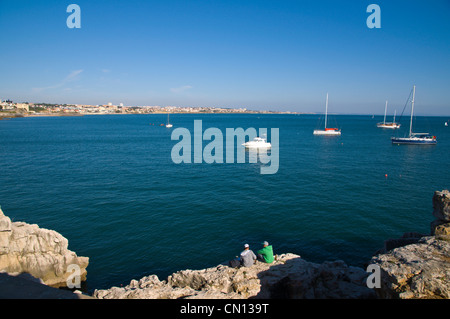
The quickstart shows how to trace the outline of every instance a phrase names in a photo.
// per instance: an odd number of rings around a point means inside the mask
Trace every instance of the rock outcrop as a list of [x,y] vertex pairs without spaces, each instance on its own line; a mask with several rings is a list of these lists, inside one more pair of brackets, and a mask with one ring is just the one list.
[[450,193],[447,189],[442,191],[436,191],[433,197],[433,215],[436,219],[431,223],[431,235],[434,235],[441,239],[446,240],[450,240]]
[[105,290],[98,290],[94,291],[94,297],[104,299],[176,299],[180,298],[191,299],[246,299],[250,298],[261,299],[275,298],[314,299],[337,298],[375,298],[375,291],[366,287],[366,279],[368,275],[362,268],[347,266],[343,261],[327,262],[320,264],[311,263],[294,254],[282,254],[271,264],[257,262],[250,267],[231,268],[227,264],[201,270],[185,270],[174,273],[165,280],[161,281],[154,275],[131,281],[126,287],[115,287]]
[[[450,194],[448,190],[434,192],[433,201],[433,214],[437,219],[431,223],[431,236],[421,236],[415,233],[407,233],[401,239],[388,241],[383,253],[373,257],[370,263],[380,267],[380,281],[381,287],[375,290],[380,298],[395,299],[421,299],[450,298]],[[392,244],[396,243],[395,248]]]
[[418,243],[408,245],[394,249],[388,253],[379,255],[372,258],[371,263],[379,266],[381,270],[381,288],[375,289],[380,298],[389,299],[443,299],[450,299],[450,242],[438,239],[434,236],[428,236],[420,239]]
[[67,271],[68,266],[72,264],[78,265],[80,269],[80,280],[85,281],[87,273],[86,268],[89,262],[89,257],[78,257],[75,252],[68,250],[68,240],[58,233],[52,230],[43,229],[34,224],[29,224],[22,222],[11,222],[10,218],[4,215],[0,208],[0,271],[14,274],[21,273],[29,273],[34,277],[42,280],[44,284],[54,287],[61,287],[66,286],[66,282],[68,278],[73,272]]

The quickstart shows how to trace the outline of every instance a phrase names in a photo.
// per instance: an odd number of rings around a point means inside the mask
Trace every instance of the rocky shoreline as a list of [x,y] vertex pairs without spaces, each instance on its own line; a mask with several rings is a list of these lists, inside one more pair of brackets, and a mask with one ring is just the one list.
[[[81,280],[86,280],[88,262],[88,257],[79,257],[73,252],[67,249],[68,241],[59,233],[21,222],[12,222],[0,209],[0,298],[80,298],[113,299],[375,299],[450,299],[450,194],[448,190],[434,192],[433,201],[433,215],[436,219],[430,225],[430,234],[406,233],[400,238],[386,240],[384,247],[377,252],[368,263],[371,269],[376,269],[373,273],[362,268],[349,266],[343,261],[328,261],[321,264],[311,263],[294,254],[280,254],[272,264],[257,262],[251,267],[232,268],[224,264],[200,270],[180,270],[162,281],[155,275],[146,276],[138,280],[133,280],[126,286],[94,291],[92,296],[76,294],[64,290],[51,288],[65,286],[71,273],[67,271],[67,267],[72,264],[79,265]],[[368,288],[368,282],[374,279],[374,288]]]
[[361,268],[348,266],[342,261],[326,262],[322,264],[309,263],[296,254],[282,254],[271,264],[258,262],[250,267],[231,268],[227,264],[200,270],[183,270],[170,275],[166,280],[160,281],[158,277],[154,275],[131,281],[126,287],[115,287],[105,290],[96,290],[93,295],[95,298],[106,299],[242,299],[324,299],[334,298],[355,299],[375,298],[375,292],[365,286],[365,280],[368,274]]
[[54,287],[64,287],[70,274],[67,270],[69,265],[78,265],[80,272],[80,277],[81,281],[85,280],[87,273],[86,269],[89,262],[89,257],[78,257],[76,253],[68,249],[68,240],[60,234],[55,231],[42,228],[35,224],[29,224],[22,222],[11,222],[10,218],[4,215],[0,208],[0,270],[9,273],[27,273],[32,275],[33,277],[41,279],[44,284]]

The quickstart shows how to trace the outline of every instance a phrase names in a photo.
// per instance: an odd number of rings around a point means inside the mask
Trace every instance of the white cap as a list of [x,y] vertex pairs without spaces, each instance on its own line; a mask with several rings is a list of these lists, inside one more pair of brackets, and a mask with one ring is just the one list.
[[249,247],[249,244],[245,244],[244,247],[247,248]]

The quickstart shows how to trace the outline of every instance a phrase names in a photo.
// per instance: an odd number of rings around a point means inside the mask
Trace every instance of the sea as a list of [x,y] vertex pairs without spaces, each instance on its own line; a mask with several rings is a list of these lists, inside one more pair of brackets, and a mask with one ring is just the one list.
[[[69,249],[90,259],[87,278],[83,289],[88,292],[128,284],[132,280],[155,274],[162,280],[178,270],[208,268],[235,258],[247,243],[254,252],[261,248],[263,240],[272,245],[275,254],[294,253],[311,262],[342,260],[351,266],[364,267],[376,251],[383,247],[385,239],[401,237],[404,232],[429,233],[433,217],[432,196],[436,190],[450,189],[450,127],[444,127],[445,117],[415,117],[413,131],[428,132],[437,137],[437,146],[391,145],[391,136],[404,136],[409,130],[409,118],[403,116],[401,130],[378,129],[375,124],[383,120],[383,116],[361,115],[340,115],[330,116],[342,131],[341,137],[313,136],[313,131],[321,124],[321,115],[309,114],[172,114],[170,118],[173,128],[165,128],[167,117],[163,114],[96,115],[56,117],[26,117],[0,121],[0,205],[5,214],[15,221],[22,221],[59,232],[69,240]],[[278,170],[273,174],[261,174],[262,161],[250,162],[248,155],[245,162],[203,163],[174,163],[171,154],[178,141],[170,137],[176,128],[184,128],[194,134],[194,120],[202,120],[202,129],[216,128],[225,134],[227,128],[267,128],[270,143],[271,129],[278,128],[279,141]],[[203,140],[203,148],[212,141]]]

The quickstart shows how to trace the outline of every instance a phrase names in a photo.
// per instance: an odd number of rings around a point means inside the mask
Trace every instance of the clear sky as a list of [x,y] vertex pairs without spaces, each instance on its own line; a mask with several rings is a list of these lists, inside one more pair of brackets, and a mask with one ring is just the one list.
[[[302,0],[194,0],[122,1],[72,0],[34,1],[0,0],[0,98],[18,101],[84,104],[116,104],[133,105],[243,107],[264,110],[287,110],[297,112],[323,112],[328,91],[330,113],[383,114],[386,99],[389,113],[401,112],[412,87],[416,85],[417,114],[450,115],[450,1],[348,0],[344,1]],[[367,6],[372,3],[379,4],[381,11],[381,29],[371,29],[366,26]],[[77,3],[81,9],[81,29],[67,28],[67,5]]]

